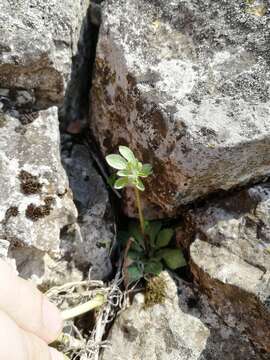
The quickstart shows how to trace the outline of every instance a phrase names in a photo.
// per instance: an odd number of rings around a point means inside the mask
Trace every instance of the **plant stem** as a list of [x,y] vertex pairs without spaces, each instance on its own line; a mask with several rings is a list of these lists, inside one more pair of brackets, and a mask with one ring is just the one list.
[[144,221],[144,217],[142,211],[140,196],[139,191],[136,187],[134,187],[136,198],[136,204],[138,209],[140,224],[141,230],[143,237],[145,234]]
[[68,320],[83,314],[95,308],[99,307],[105,303],[105,296],[101,294],[97,294],[94,298],[87,302],[83,304],[77,306],[73,308],[65,310],[61,313],[61,316],[63,320]]

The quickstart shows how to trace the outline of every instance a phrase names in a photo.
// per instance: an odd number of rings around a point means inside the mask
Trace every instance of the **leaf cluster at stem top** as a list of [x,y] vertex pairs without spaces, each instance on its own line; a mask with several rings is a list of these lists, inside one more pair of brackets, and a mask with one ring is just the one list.
[[117,174],[119,178],[115,181],[114,186],[117,189],[121,189],[127,186],[133,186],[140,190],[140,191],[144,191],[145,188],[141,178],[145,178],[152,174],[152,166],[149,164],[143,164],[137,159],[132,151],[128,147],[124,146],[119,146],[119,151],[121,155],[117,154],[111,154],[105,157],[108,164],[112,167],[117,170]]

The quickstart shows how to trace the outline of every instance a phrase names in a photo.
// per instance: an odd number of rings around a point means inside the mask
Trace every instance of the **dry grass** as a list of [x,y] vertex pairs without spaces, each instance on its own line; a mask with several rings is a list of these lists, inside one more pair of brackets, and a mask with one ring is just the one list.
[[120,269],[118,271],[115,278],[111,283],[107,284],[101,281],[91,280],[90,275],[88,280],[79,282],[71,282],[58,287],[54,287],[48,290],[46,294],[62,311],[82,304],[94,298],[98,294],[104,294],[106,301],[99,309],[95,309],[94,321],[91,323],[89,319],[89,329],[85,335],[85,330],[80,329],[75,325],[74,320],[66,321],[62,334],[54,345],[71,359],[92,360],[98,360],[103,347],[109,346],[108,342],[104,340],[109,324],[113,321],[117,314],[121,309],[125,308],[128,301],[127,292],[121,290],[123,280]]

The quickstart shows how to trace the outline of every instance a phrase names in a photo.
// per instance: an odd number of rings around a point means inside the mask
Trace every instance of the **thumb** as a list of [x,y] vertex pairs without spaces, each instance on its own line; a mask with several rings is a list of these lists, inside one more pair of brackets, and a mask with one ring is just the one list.
[[0,359],[17,360],[64,360],[64,355],[60,353],[54,349],[49,347],[46,343],[34,334],[28,333],[18,327],[18,325],[3,312],[0,311]]
[[16,322],[18,326],[26,331],[36,335],[48,343],[49,343],[55,340],[61,331],[62,327],[62,322],[60,314],[56,306],[49,302],[47,298],[29,281],[24,280],[18,277],[10,266],[0,259],[0,309]]

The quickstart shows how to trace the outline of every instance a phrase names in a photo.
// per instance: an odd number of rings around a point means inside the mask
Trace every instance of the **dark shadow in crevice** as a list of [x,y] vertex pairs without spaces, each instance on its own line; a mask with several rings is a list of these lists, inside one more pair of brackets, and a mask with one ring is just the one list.
[[91,87],[93,70],[94,66],[96,49],[98,39],[99,27],[101,15],[101,9],[99,4],[100,0],[96,0],[91,2],[82,24],[79,40],[77,46],[77,51],[72,60],[72,66],[71,77],[67,87],[64,101],[64,105],[59,114],[60,122],[60,131],[65,131],[69,128],[73,128],[72,134],[80,132],[87,127],[88,123],[89,103],[89,94]]

